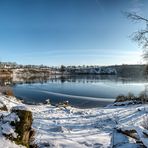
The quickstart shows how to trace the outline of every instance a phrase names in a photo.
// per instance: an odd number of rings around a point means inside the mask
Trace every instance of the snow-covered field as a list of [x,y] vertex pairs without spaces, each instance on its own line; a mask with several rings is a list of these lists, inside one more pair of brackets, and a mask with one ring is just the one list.
[[[148,105],[140,105],[116,106],[110,106],[105,108],[81,109],[69,107],[63,108],[65,107],[56,107],[48,105],[25,105],[32,111],[34,120],[32,127],[36,130],[35,137],[35,143],[41,148],[55,147],[56,148],[83,148],[87,147],[96,148],[109,148],[113,146],[111,145],[114,128],[123,128],[127,129],[130,127],[134,127],[142,129],[142,125],[144,117],[146,117],[148,113]],[[0,96],[0,104],[5,104],[10,110],[12,106],[24,105],[11,97],[9,98],[4,96]],[[3,147],[11,148],[14,147],[21,147],[5,139],[0,128],[0,148]],[[0,115],[5,114],[9,113],[1,110]],[[138,144],[133,144],[132,147],[138,147]],[[148,143],[148,137],[143,140]],[[132,140],[131,143],[135,143]],[[127,148],[130,145],[126,145]],[[126,140],[124,143],[126,144]]]

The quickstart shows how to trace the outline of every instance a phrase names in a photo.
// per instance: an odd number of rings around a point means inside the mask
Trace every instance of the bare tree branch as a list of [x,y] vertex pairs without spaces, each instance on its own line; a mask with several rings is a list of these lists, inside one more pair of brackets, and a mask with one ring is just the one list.
[[143,21],[147,23],[148,23],[148,19],[145,18],[140,16],[141,15],[137,15],[134,11],[133,13],[125,12],[126,17],[133,21],[140,22],[138,21]]
[[126,17],[131,20],[137,22],[144,22],[146,25],[146,27],[132,34],[132,40],[136,41],[139,45],[140,47],[141,45],[144,50],[144,54],[143,57],[147,62],[148,60],[148,19],[139,15],[137,15],[134,11],[133,13],[125,12]]

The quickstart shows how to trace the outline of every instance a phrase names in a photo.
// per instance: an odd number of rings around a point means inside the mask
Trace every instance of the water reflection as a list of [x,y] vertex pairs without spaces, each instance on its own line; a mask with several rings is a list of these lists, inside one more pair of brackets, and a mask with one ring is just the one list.
[[[36,103],[44,102],[46,99],[50,99],[53,104],[55,104],[59,102],[60,101],[69,100],[70,103],[74,106],[80,107],[104,106],[115,100],[113,99],[120,94],[124,94],[126,95],[130,92],[135,93],[133,94],[137,95],[142,91],[144,90],[145,86],[146,84],[147,86],[146,80],[144,77],[138,78],[140,77],[122,77],[114,75],[52,75],[49,77],[33,77],[29,78],[19,77],[15,77],[11,78],[5,77],[0,78],[0,85],[3,86],[7,86],[7,85],[11,86],[16,97],[24,99],[26,103],[30,103],[31,104],[35,102]],[[100,99],[101,97],[102,101]]]
[[106,79],[107,83],[109,81],[116,82],[120,82],[124,84],[132,82],[145,82],[148,80],[144,77],[126,77],[122,77],[115,75],[52,75],[48,77],[28,77],[30,78],[24,77],[5,77],[0,77],[0,86],[12,85],[19,84],[29,84],[38,83],[43,84],[49,82],[56,83],[54,82],[65,83],[71,82],[76,83],[84,83],[82,84],[89,83],[97,83],[101,81],[105,82]]

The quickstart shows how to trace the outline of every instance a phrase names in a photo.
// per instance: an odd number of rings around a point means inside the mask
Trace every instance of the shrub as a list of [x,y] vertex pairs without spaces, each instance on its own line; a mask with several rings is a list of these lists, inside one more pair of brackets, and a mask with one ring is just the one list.
[[9,96],[14,96],[12,89],[8,89],[7,91],[6,89],[6,95]]
[[139,95],[139,102],[140,100],[143,104],[144,103],[148,102],[148,97],[146,91],[142,91]]
[[14,94],[11,87],[7,86],[8,87],[2,86],[4,87],[0,87],[0,93],[1,93],[8,96],[14,96]]
[[127,100],[135,100],[136,98],[133,93],[129,92],[127,96]]
[[123,95],[118,95],[116,98],[115,102],[121,102],[130,101],[137,102],[138,101],[139,103],[138,98],[139,97],[136,97],[133,93],[129,92],[127,96]]
[[116,98],[115,102],[122,102],[126,101],[126,96],[125,96],[121,94],[122,95],[118,95]]

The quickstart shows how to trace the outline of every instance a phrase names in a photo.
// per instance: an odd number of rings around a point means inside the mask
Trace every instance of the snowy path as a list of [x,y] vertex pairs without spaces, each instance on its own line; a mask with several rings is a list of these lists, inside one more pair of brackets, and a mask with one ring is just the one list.
[[119,126],[124,126],[137,125],[141,124],[142,120],[142,118],[145,114],[144,110],[139,111],[138,108],[141,108],[137,106],[130,106],[126,108],[124,107],[119,107],[107,109],[79,109],[68,107],[67,109],[63,108],[64,107],[59,108],[48,106],[39,106],[36,108],[31,108],[33,112],[34,118],[33,127],[36,129],[35,142],[39,144],[40,147],[72,147],[76,148],[83,147],[92,147],[96,148],[103,147],[105,148],[110,147],[111,142],[111,138],[114,127]]

